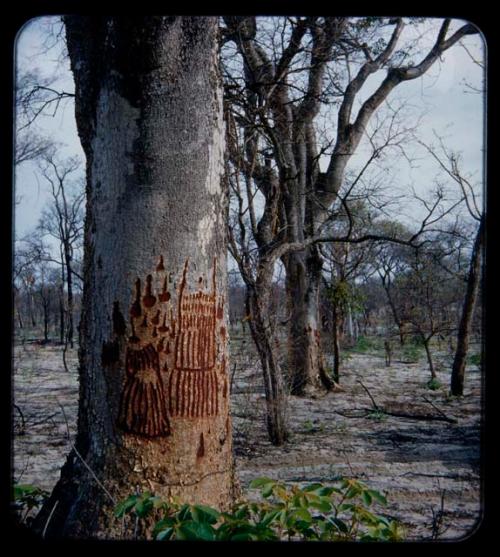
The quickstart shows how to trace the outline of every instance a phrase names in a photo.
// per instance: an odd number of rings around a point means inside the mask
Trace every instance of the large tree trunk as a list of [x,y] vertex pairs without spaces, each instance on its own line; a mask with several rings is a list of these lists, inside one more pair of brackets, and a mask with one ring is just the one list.
[[479,288],[481,272],[481,257],[484,235],[485,217],[483,216],[478,229],[474,244],[469,271],[466,290],[458,333],[456,350],[452,369],[450,390],[452,395],[459,396],[463,395],[466,362],[473,315]]
[[84,287],[80,333],[80,400],[76,446],[62,469],[61,478],[36,521],[42,531],[51,512],[46,535],[106,538],[132,537],[130,531],[122,533],[121,522],[113,517],[113,505],[137,490],[151,491],[160,496],[177,496],[183,501],[227,508],[234,499],[235,489],[227,372],[226,193],[222,188],[224,133],[217,56],[217,19],[213,17],[141,17],[93,18],[70,16],[65,18],[69,53],[76,86],[76,114],[80,137],[87,157],[87,209],[85,231]]
[[313,248],[307,251],[292,253],[286,256],[284,260],[286,271],[286,290],[290,315],[290,321],[288,340],[288,363],[292,394],[307,396],[334,389],[336,384],[329,376],[325,368],[319,324],[319,296],[321,280],[322,264],[320,257]]

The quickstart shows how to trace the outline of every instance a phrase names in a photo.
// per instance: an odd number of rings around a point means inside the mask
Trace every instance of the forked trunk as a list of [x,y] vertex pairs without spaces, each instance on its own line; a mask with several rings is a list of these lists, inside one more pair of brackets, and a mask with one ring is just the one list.
[[58,484],[37,519],[37,530],[51,536],[106,538],[131,538],[134,530],[122,530],[122,521],[113,517],[113,506],[137,490],[153,492],[161,497],[178,496],[182,501],[228,508],[235,494],[228,379],[227,374],[226,193],[222,188],[224,136],[220,79],[217,67],[217,19],[213,17],[141,17],[93,18],[66,16],[68,48],[76,85],[76,113],[79,132],[87,158],[87,207],[85,237],[84,285],[80,333],[80,400],[76,446],[64,466]]

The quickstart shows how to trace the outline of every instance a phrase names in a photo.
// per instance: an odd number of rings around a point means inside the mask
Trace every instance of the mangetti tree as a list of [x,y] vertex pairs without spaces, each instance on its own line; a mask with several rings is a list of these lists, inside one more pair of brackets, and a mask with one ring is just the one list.
[[[322,347],[318,344],[319,294],[323,271],[323,262],[317,242],[339,201],[350,162],[359,147],[375,117],[386,105],[391,92],[403,83],[423,76],[448,49],[466,36],[479,32],[472,24],[465,24],[451,32],[451,19],[443,20],[436,32],[432,46],[423,53],[418,39],[404,39],[405,21],[401,18],[292,17],[269,20],[252,16],[224,17],[223,39],[227,48],[234,47],[225,66],[226,95],[233,114],[234,129],[240,129],[239,150],[235,149],[232,164],[245,180],[262,195],[264,206],[260,217],[249,213],[252,234],[260,252],[268,261],[270,250],[280,250],[279,256],[286,269],[286,284],[291,314],[289,332],[289,368],[296,376],[294,394],[305,394],[334,388],[335,384],[322,367]],[[370,79],[378,72],[383,72],[383,77],[374,90]],[[284,244],[294,245],[293,249],[285,248]],[[329,125],[324,125],[325,113]]]
[[87,159],[86,208],[84,247],[84,283],[80,331],[79,370],[80,393],[77,438],[56,486],[36,519],[37,530],[47,537],[59,536],[115,539],[127,535],[113,512],[115,504],[137,490],[152,491],[163,497],[178,495],[183,501],[227,508],[235,496],[228,380],[226,265],[226,229],[227,197],[222,178],[224,170],[224,134],[222,93],[218,63],[218,23],[215,17],[101,17],[65,16],[66,38],[75,84],[75,109],[78,132]]

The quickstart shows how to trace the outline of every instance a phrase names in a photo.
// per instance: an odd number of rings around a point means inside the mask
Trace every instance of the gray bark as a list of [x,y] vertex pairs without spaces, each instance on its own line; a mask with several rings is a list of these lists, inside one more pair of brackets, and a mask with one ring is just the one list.
[[59,502],[48,526],[47,535],[107,538],[131,537],[112,516],[112,506],[138,489],[152,491],[160,496],[177,495],[184,501],[226,508],[235,495],[227,373],[226,243],[225,226],[227,207],[226,192],[222,186],[224,134],[217,54],[217,19],[212,17],[133,17],[94,18],[71,16],[65,18],[69,54],[76,87],[76,115],[79,133],[87,159],[87,207],[85,229],[84,284],[80,334],[80,402],[76,445],[63,468],[60,482],[37,519],[41,529],[55,502]]
[[485,217],[483,214],[476,236],[472,254],[467,282],[466,294],[465,294],[457,339],[457,343],[452,370],[450,390],[452,395],[459,396],[463,396],[463,391],[465,379],[465,371],[472,321],[480,284],[482,247],[483,246],[485,230]]

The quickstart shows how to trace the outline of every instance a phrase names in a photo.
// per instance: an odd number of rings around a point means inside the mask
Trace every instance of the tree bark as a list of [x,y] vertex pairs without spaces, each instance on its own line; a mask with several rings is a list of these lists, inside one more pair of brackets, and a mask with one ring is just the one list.
[[335,302],[333,302],[332,307],[332,317],[333,325],[332,323],[333,343],[333,380],[338,383],[340,375],[340,357],[339,326],[338,309]]
[[72,276],[73,274],[71,266],[71,256],[70,254],[71,246],[65,243],[64,248],[64,260],[66,268],[67,297],[68,312],[67,325],[68,326],[66,340],[72,349],[74,345],[73,339],[74,335],[74,315],[73,292],[73,285]]
[[271,443],[276,446],[283,445],[288,439],[289,435],[287,427],[286,410],[286,395],[283,382],[283,376],[275,343],[275,339],[269,319],[269,300],[271,291],[272,273],[263,271],[258,278],[256,288],[247,288],[246,305],[247,313],[250,317],[249,321],[250,331],[258,353],[263,374],[266,403],[266,424]]
[[291,393],[300,396],[308,396],[331,390],[335,387],[335,383],[329,376],[325,368],[319,323],[319,295],[321,282],[322,262],[314,247],[306,252],[291,253],[284,258],[286,273],[286,290],[291,318],[290,322],[288,340],[288,364],[291,381]]
[[429,370],[431,374],[431,379],[435,379],[437,378],[433,362],[432,355],[430,349],[430,339],[426,338],[427,339],[423,339],[423,342],[428,362],[429,368]]
[[476,236],[472,253],[466,289],[457,338],[457,345],[452,369],[450,390],[452,395],[457,396],[462,396],[464,387],[466,361],[467,357],[473,314],[478,294],[481,272],[481,262],[482,248],[484,239],[485,218],[483,214]]
[[128,17],[98,18],[67,15],[65,19],[69,54],[76,87],[76,115],[79,134],[87,159],[87,206],[85,228],[84,285],[80,333],[80,400],[76,444],[61,472],[61,478],[37,519],[37,528],[48,536],[107,538],[131,538],[132,532],[122,532],[121,521],[113,517],[113,505],[136,491],[151,491],[162,497],[173,495],[185,502],[207,504],[225,510],[233,501],[236,488],[233,465],[227,365],[226,221],[227,193],[222,186],[224,135],[217,43],[217,19],[213,17]]
[[291,314],[288,338],[288,366],[291,383],[291,393],[300,396],[307,396],[334,389],[336,384],[329,376],[325,367],[319,323],[319,296],[321,281],[322,261],[315,247],[310,250],[292,253],[283,258],[286,270],[286,290],[290,314]]

